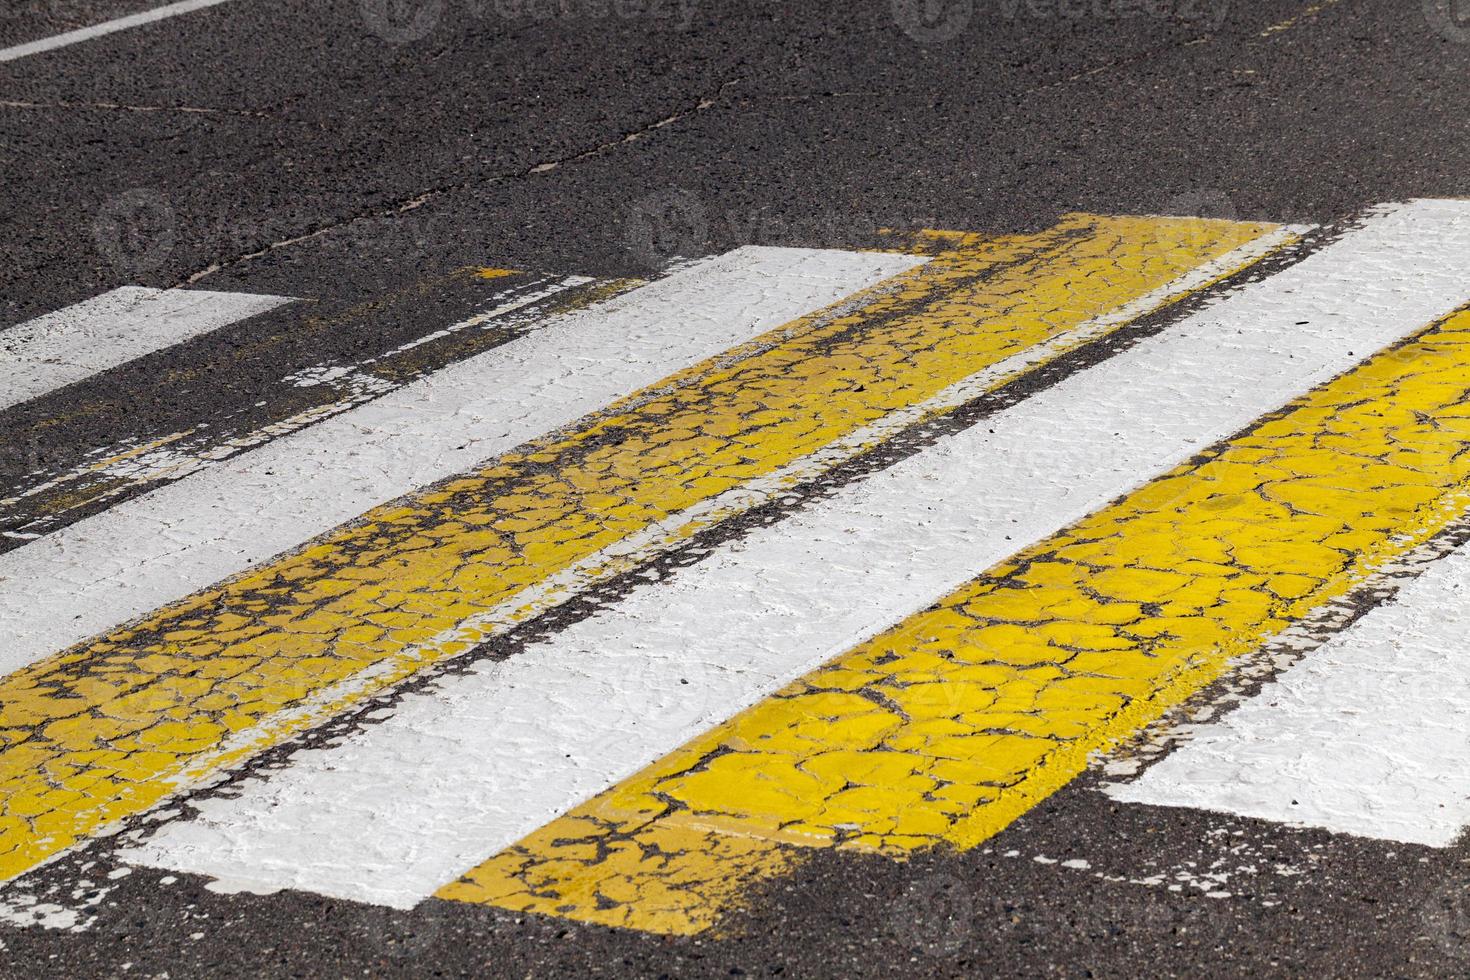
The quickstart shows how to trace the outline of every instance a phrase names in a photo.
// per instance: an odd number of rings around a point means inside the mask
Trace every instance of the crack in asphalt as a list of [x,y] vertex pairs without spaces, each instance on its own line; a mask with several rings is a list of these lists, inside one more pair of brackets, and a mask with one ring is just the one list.
[[193,285],[209,276],[240,263],[262,257],[276,250],[317,238],[364,220],[393,218],[416,210],[433,200],[447,194],[477,186],[491,185],[525,178],[550,171],[634,142],[649,134],[713,107],[738,80],[729,80],[720,84],[712,94],[702,96],[690,107],[670,114],[644,126],[570,155],[542,162],[517,172],[491,175],[435,186],[395,202],[388,207],[363,211],[310,229],[300,234],[277,240],[255,250],[215,261],[175,283],[174,288]]
[[0,100],[0,108],[71,110],[96,110],[152,113],[163,112],[174,112],[188,114],[213,114],[252,118],[271,118],[272,114],[264,112],[224,108],[158,105],[139,105],[105,102],[57,102],[47,103],[18,100]]

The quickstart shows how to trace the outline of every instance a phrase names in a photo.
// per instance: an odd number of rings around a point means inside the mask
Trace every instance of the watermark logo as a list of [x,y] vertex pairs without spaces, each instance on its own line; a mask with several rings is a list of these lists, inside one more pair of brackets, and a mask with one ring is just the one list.
[[[1239,212],[1231,198],[1222,191],[1212,188],[1201,188],[1176,195],[1164,202],[1155,213],[1169,217],[1239,221]],[[1160,230],[1158,239],[1152,243],[1154,254],[1173,260],[1182,255],[1197,255],[1213,250],[1217,241],[1218,227],[1202,221],[1173,225]]]
[[133,189],[112,198],[103,204],[92,224],[93,239],[99,253],[118,271],[130,277],[154,270],[161,266],[173,249],[176,241],[176,220],[172,206],[162,194],[150,189]]
[[[1224,22],[1230,7],[1229,0],[994,0],[990,10],[1006,21],[1072,21],[1091,20],[1113,22],[1144,18],[1170,21],[1209,31],[1215,30]],[[891,0],[894,20],[903,31],[920,44],[929,44],[952,40],[968,28],[976,12],[975,0]]]
[[1447,40],[1458,43],[1470,43],[1470,0],[1422,0],[1422,9],[1429,26]]
[[920,44],[941,43],[955,38],[965,31],[974,16],[975,0],[891,0],[892,12],[895,21],[903,32]]
[[1000,0],[1001,13],[1007,18],[1119,21],[1137,18],[1165,20],[1214,29],[1224,21],[1229,9],[1229,0]]
[[885,229],[933,227],[935,216],[905,216],[874,215],[820,206],[810,211],[788,210],[780,206],[724,209],[711,206],[694,193],[680,188],[670,188],[643,196],[630,207],[623,223],[623,243],[640,264],[661,269],[674,259],[688,259],[743,245],[769,245],[785,247],[866,248],[883,237]]
[[688,191],[676,188],[653,193],[643,198],[634,205],[625,223],[625,245],[639,262],[652,268],[661,268],[673,259],[694,257],[702,254],[710,232],[709,217],[703,204],[697,196]]
[[90,11],[88,0],[14,0],[14,2],[0,3],[0,20],[20,19],[28,17],[35,17],[68,22],[87,19]]
[[940,873],[912,883],[904,894],[896,900],[889,915],[890,932],[926,957],[942,957],[954,955],[964,948],[974,931],[976,912],[972,891],[963,881],[949,874]]
[[[528,20],[537,22],[586,20],[597,21],[613,18],[621,20],[637,20],[673,26],[675,30],[683,31],[691,25],[695,12],[693,0],[494,0],[489,5],[497,17],[506,21]],[[486,0],[479,0],[472,14],[479,17]]]
[[402,961],[420,959],[441,942],[443,928],[433,903],[426,903],[410,911],[370,906],[366,927],[370,942],[389,960]]
[[37,437],[33,435],[24,441],[12,442],[4,453],[0,455],[0,481],[5,481],[4,486],[50,468],[52,464],[46,445]]
[[1421,908],[1421,919],[1425,935],[1432,940],[1442,953],[1457,963],[1470,964],[1470,881],[1455,879],[1443,883],[1429,894]]
[[1175,195],[1166,201],[1158,213],[1166,215],[1238,220],[1238,211],[1233,201],[1225,192],[1212,188],[1203,188]]
[[359,0],[359,8],[362,19],[369,31],[388,43],[397,45],[410,43],[426,38],[439,24],[445,11],[445,0]]
[[1208,31],[1215,31],[1224,23],[1231,5],[1225,0],[1161,0],[1164,6],[1172,8],[1172,18]]
[[[648,24],[684,31],[693,23],[695,11],[693,0],[452,0],[455,21],[465,23],[491,19],[506,23],[550,23],[602,22],[610,18],[642,21]],[[401,45],[422,40],[435,31],[445,19],[451,0],[359,0],[360,17],[369,31],[390,44]]]

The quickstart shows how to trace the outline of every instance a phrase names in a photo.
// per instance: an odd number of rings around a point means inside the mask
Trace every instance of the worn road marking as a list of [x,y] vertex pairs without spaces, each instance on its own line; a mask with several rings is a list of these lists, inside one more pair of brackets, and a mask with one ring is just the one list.
[[904,256],[756,248],[710,260],[591,309],[567,315],[532,334],[446,368],[416,383],[72,525],[0,557],[0,629],[11,639],[0,653],[0,671],[7,672],[207,587],[357,517],[373,507],[457,472],[574,420],[671,373],[914,265]]
[[[21,870],[120,814],[137,812],[191,778],[256,750],[508,625],[547,594],[535,588],[560,568],[596,579],[599,551],[742,483],[779,469],[901,404],[921,402],[938,388],[1071,332],[1090,337],[1098,328],[1093,313],[1136,301],[1178,280],[1184,292],[1201,284],[1193,268],[1235,254],[1247,242],[1281,239],[1271,227],[1180,219],[1075,218],[1044,235],[985,242],[960,236],[927,266],[727,353],[566,435],[550,438],[401,506],[389,506],[305,550],[127,629],[21,672],[0,685],[0,725],[25,726],[3,757],[19,763],[0,795],[26,799],[26,821],[12,825],[7,869]],[[37,785],[59,772],[81,778],[77,789]],[[587,343],[565,345],[585,355]],[[880,255],[881,263],[913,262]]]
[[[252,356],[268,357],[271,346],[295,343],[305,334],[361,330],[365,321],[413,316],[408,308],[458,310],[462,315],[449,324],[366,358],[338,359],[295,367],[274,383],[253,389],[245,405],[229,398],[220,410],[190,419],[187,428],[144,431],[143,437],[95,449],[81,464],[59,472],[34,467],[17,474],[7,495],[0,498],[0,552],[106,509],[108,505],[222,463],[256,447],[386,395],[455,362],[507,343],[541,326],[556,323],[556,315],[583,308],[644,284],[641,280],[595,280],[584,277],[536,275],[497,269],[468,268],[419,281],[409,288],[331,316],[304,316],[271,325],[275,328],[229,352],[235,363]],[[70,423],[116,408],[105,392],[94,400],[78,399],[67,405]],[[193,365],[177,365],[147,380],[160,393],[192,382]],[[49,438],[58,420],[50,415],[17,432],[17,439],[39,445]],[[233,364],[215,361],[209,368],[227,372]]]
[[64,47],[223,3],[229,0],[182,0],[156,8],[117,18],[97,24],[6,48],[0,50],[0,63],[12,61]]
[[0,409],[23,403],[117,366],[291,302],[289,297],[210,291],[121,287],[89,300],[0,331]]
[[[921,453],[841,489],[777,526],[753,530],[739,542],[500,663],[479,663],[330,750],[305,753],[266,784],[244,786],[241,798],[207,802],[204,821],[168,827],[142,853],[141,860],[218,876],[241,887],[297,887],[396,905],[412,904],[497,844],[508,844],[550,815],[656,759],[692,735],[906,616],[1000,560],[1224,436],[1457,304],[1466,294],[1457,263],[1470,239],[1470,209],[1421,203],[1382,217],[1309,259]],[[620,888],[614,872],[629,853],[581,874],[594,845],[565,851],[533,845],[440,894],[493,899],[553,913],[564,904],[585,918],[678,930],[708,922],[701,909],[662,916],[641,905],[605,905],[577,891],[589,878],[616,891],[665,890],[655,874]],[[882,700],[833,694],[834,718],[806,720],[797,738],[824,752],[820,731],[848,738],[839,716],[859,704],[886,726]],[[751,765],[736,795],[755,807],[787,795],[771,789],[790,762],[771,756]],[[847,761],[856,773],[907,760],[837,753],[830,760],[838,787]],[[921,840],[890,813],[853,837]],[[708,828],[660,823],[657,834],[704,838]],[[730,880],[729,870],[696,861],[696,881]],[[584,838],[581,812],[545,832]],[[522,860],[529,866],[521,883],[491,880]],[[771,849],[721,841],[752,861]],[[781,818],[746,832],[786,837]],[[939,685],[963,698],[983,683]],[[985,796],[964,787],[974,798],[947,802],[962,810]],[[856,798],[841,800],[844,827]],[[789,836],[819,843],[815,829]],[[701,758],[680,752],[674,766]],[[545,900],[518,893],[524,883]]]
[[[1470,822],[1470,625],[1470,550],[1463,545],[1405,584],[1394,598],[1322,644],[1215,723],[1200,726],[1187,741],[1133,782],[1107,788],[1115,799],[1158,805],[1196,807],[1369,837],[1442,847],[1454,845]],[[1457,418],[1457,435],[1466,440],[1466,419]],[[1461,329],[1470,329],[1470,314],[1460,318]]]

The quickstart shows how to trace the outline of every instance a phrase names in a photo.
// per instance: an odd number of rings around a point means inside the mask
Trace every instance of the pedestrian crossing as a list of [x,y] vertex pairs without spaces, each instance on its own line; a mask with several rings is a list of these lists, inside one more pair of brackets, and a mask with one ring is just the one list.
[[[37,473],[0,496],[26,520],[0,565],[0,876],[19,879],[76,848],[107,846],[125,863],[209,876],[219,889],[304,891],[405,909],[434,898],[683,934],[715,926],[759,885],[828,848],[889,854],[979,845],[1251,651],[1443,532],[1470,508],[1464,447],[1470,203],[1418,201],[1377,209],[1336,230],[1193,218],[1069,215],[1033,234],[893,233],[869,251],[750,247],[678,267],[645,284],[479,270],[476,313],[360,361],[292,373],[270,395],[290,408],[208,434],[145,442],[124,469]],[[1231,782],[1278,787],[1240,774],[1283,722],[1251,703],[1221,731],[1167,757],[1117,798],[1253,812],[1228,792]],[[1301,704],[1343,706],[1384,655],[1349,632],[1359,672],[1328,672]],[[1395,609],[1418,622],[1447,594],[1428,580]],[[1449,632],[1422,631],[1421,654],[1449,672]],[[1416,841],[1443,843],[1463,823],[1454,807]],[[88,486],[88,512],[55,507],[62,486]],[[1338,744],[1308,717],[1319,742],[1301,745],[1304,761]],[[1446,697],[1431,724],[1453,728],[1462,711]],[[1343,819],[1324,827],[1371,834],[1374,823]],[[1454,770],[1433,762],[1417,779],[1443,780]],[[214,329],[202,313],[179,340]],[[264,313],[285,299],[237,300]],[[91,363],[124,364],[129,347]]]

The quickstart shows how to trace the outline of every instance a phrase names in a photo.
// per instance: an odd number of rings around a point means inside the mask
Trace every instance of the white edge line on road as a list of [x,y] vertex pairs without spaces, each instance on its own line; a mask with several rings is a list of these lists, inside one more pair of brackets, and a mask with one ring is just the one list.
[[230,0],[181,0],[171,4],[25,43],[0,50],[0,62],[8,62],[57,49],[150,23],[224,3]]
[[290,297],[246,293],[125,286],[0,331],[0,410],[29,401],[137,359],[295,301]]
[[[142,446],[128,441],[90,452],[84,462],[0,498],[0,518],[17,505],[69,483],[91,478],[108,480],[111,494],[120,494],[126,487],[177,481],[255,447],[360,405],[407,384],[386,381],[367,370],[374,364],[443,337],[468,329],[495,330],[532,329],[547,317],[525,307],[595,280],[587,277],[567,276],[534,282],[528,287],[496,294],[496,304],[464,320],[405,343],[392,350],[344,366],[332,360],[298,369],[283,378],[281,382],[303,386],[327,382],[314,379],[326,377],[341,383],[346,391],[340,399],[220,441],[193,427],[157,438]],[[45,534],[14,530],[0,535],[18,540],[36,540]],[[46,515],[55,518],[55,510]]]

